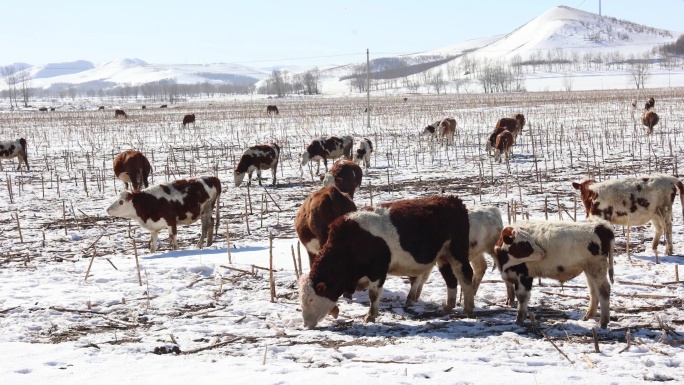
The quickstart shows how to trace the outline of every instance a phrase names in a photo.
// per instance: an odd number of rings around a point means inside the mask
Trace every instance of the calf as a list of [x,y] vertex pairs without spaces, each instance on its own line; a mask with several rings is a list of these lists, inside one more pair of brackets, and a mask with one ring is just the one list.
[[642,115],[642,124],[647,127],[649,135],[653,133],[653,128],[659,121],[659,117],[657,113],[651,110],[647,110],[649,111],[645,111]]
[[584,272],[587,282],[590,297],[589,306],[582,320],[587,320],[596,316],[597,304],[601,304],[600,324],[601,328],[606,328],[609,321],[610,308],[609,301],[611,287],[606,276],[608,272],[611,284],[613,280],[613,259],[614,233],[611,225],[603,221],[593,222],[541,221],[521,223],[504,228],[495,248],[495,265],[499,270],[504,281],[514,286],[518,302],[516,323],[521,326],[527,317],[527,309],[534,277],[552,278],[564,282],[572,279]]
[[270,169],[272,173],[272,185],[276,187],[276,173],[279,160],[280,147],[276,144],[272,143],[252,146],[245,150],[241,157],[239,163],[233,171],[235,187],[239,187],[244,178],[245,174],[248,174],[248,187],[251,183],[252,174],[256,169],[258,182],[261,187],[261,171]]
[[116,109],[115,112],[115,118],[120,117],[127,118],[127,115],[124,110],[120,109]]
[[317,139],[313,139],[306,148],[306,150],[301,155],[300,171],[303,176],[303,166],[307,164],[310,160],[317,161],[317,169],[316,174],[318,174],[320,170],[320,161],[323,160],[326,172],[328,171],[327,164],[327,160],[338,158],[344,155],[347,159],[351,159],[351,152],[353,145],[353,138],[350,136],[345,136],[339,137],[334,136],[326,138],[322,137]]
[[[448,262],[453,273],[461,283],[464,297],[464,308],[467,314],[473,314],[474,298],[472,283],[473,271],[468,260],[469,243],[468,238],[469,229],[468,212],[460,198],[453,196],[434,196],[426,198],[397,201],[346,214],[330,223],[328,240],[315,259],[309,274],[301,277],[299,284],[299,291],[305,327],[312,328],[333,309],[337,300],[343,293],[368,288],[371,305],[365,321],[374,321],[378,314],[378,304],[387,274],[414,277],[422,277],[430,271],[438,259]],[[447,301],[444,309],[448,312],[455,306],[455,288],[447,281],[449,287]],[[417,296],[413,286],[407,297],[406,304],[410,304]]]
[[350,196],[333,185],[321,188],[310,195],[302,204],[299,209],[295,219],[295,229],[301,242],[307,251],[309,258],[309,266],[312,266],[315,258],[321,248],[328,240],[328,227],[333,220],[350,212],[353,212],[357,210],[356,206]]
[[343,192],[348,194],[353,198],[356,188],[360,187],[362,180],[362,170],[357,164],[351,161],[343,159],[339,159],[322,179],[324,186],[336,186]]
[[267,105],[267,114],[269,115],[274,114],[278,115],[279,113],[278,107],[275,105]]
[[24,137],[13,141],[0,142],[0,159],[11,159],[17,157],[18,159],[18,165],[17,170],[21,169],[22,160],[26,166],[27,170],[31,171],[29,165],[27,161],[27,143]]
[[448,146],[450,139],[453,144],[456,126],[456,121],[453,117],[449,117],[444,119],[439,123],[438,130],[438,134],[440,139],[445,139]]
[[373,151],[373,147],[372,142],[368,139],[364,137],[359,141],[357,149],[353,159],[354,162],[359,163],[363,161],[366,169],[368,169],[370,165],[370,161],[371,155]]
[[505,152],[506,159],[507,164],[509,160],[509,155],[512,151],[512,147],[514,143],[514,135],[509,131],[505,130],[497,136],[495,144],[495,161],[501,162],[501,154]]
[[189,124],[192,123],[194,127],[195,121],[195,115],[193,114],[186,114],[183,119],[182,124],[184,128]]
[[431,137],[429,138],[434,138],[438,132],[438,128],[442,120],[438,120],[431,124],[430,124],[424,128],[421,134],[422,135],[428,135]]
[[131,183],[133,190],[140,190],[144,184],[145,189],[149,186],[148,182],[148,178],[151,171],[151,166],[147,158],[139,151],[131,149],[118,154],[114,160],[113,170],[117,178],[124,182],[125,188],[128,191],[128,184]]
[[[112,216],[134,219],[145,229],[151,232],[150,251],[155,253],[158,233],[167,227],[173,249],[178,249],[177,238],[177,225],[186,225],[194,223],[201,218],[202,232],[197,247],[202,248],[206,237],[208,247],[213,243],[213,223],[212,212],[221,192],[221,185],[218,178],[211,176],[205,176],[194,178],[177,180],[173,182],[156,185],[145,189],[131,192],[121,192],[117,200],[107,209],[107,213]],[[215,215],[218,222],[218,210]]]
[[495,150],[496,146],[496,140],[499,135],[506,130],[504,127],[499,127],[494,129],[490,134],[487,140],[486,145],[486,151],[488,155],[491,155],[493,150]]
[[657,247],[662,234],[665,233],[667,245],[666,252],[669,256],[673,254],[672,236],[672,205],[678,190],[679,190],[684,216],[684,185],[677,178],[661,174],[655,174],[637,178],[613,179],[598,183],[590,179],[572,183],[573,187],[579,191],[588,218],[594,217],[606,220],[612,223],[628,226],[628,237],[629,235],[629,226],[643,225],[651,221],[656,229],[652,245],[653,252],[657,255]]

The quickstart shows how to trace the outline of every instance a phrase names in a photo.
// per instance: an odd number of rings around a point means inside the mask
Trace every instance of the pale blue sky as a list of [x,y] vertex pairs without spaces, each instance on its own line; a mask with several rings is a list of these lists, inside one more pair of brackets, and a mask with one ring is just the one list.
[[[246,1],[195,0],[137,1],[35,0],[3,2],[0,26],[0,65],[21,62],[39,64],[83,60],[97,62],[127,58],[139,58],[150,63],[201,64],[224,62],[259,67],[302,63],[289,58],[310,58],[303,62],[327,63],[347,62],[365,59],[365,51],[368,47],[374,57],[431,50],[469,39],[507,33],[522,25],[553,6],[564,5],[598,14],[598,0],[551,1],[547,0],[490,0],[458,1],[402,0],[388,1],[336,0]],[[683,31],[684,0],[602,0],[603,14],[658,28]]]

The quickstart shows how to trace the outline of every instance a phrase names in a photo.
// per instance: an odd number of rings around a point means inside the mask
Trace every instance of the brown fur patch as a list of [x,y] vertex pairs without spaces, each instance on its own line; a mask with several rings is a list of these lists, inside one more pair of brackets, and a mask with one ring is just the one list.
[[351,161],[343,159],[339,159],[328,172],[330,174],[335,178],[335,185],[343,192],[347,193],[353,198],[356,188],[360,187],[362,180],[362,170],[359,165]]
[[[131,149],[118,154],[114,160],[113,169],[116,177],[120,179],[120,175],[125,172],[130,178],[133,190],[138,190],[144,187],[149,187],[148,178],[152,170],[151,166],[148,160],[140,151]],[[128,187],[128,183],[124,181],[126,189]]]

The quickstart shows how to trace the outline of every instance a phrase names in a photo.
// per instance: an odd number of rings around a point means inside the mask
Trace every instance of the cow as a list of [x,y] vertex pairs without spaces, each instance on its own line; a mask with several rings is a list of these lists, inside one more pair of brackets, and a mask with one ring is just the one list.
[[679,190],[682,212],[684,216],[684,186],[681,181],[674,177],[661,174],[654,174],[636,178],[612,179],[597,183],[592,179],[572,183],[573,187],[578,190],[588,218],[600,218],[615,224],[628,226],[628,242],[629,240],[629,226],[639,226],[651,221],[656,229],[652,244],[652,250],[657,256],[657,247],[662,234],[665,234],[667,244],[666,249],[667,255],[673,255],[672,234],[672,207],[675,197]]
[[492,151],[495,151],[496,145],[496,140],[497,138],[502,132],[507,131],[504,127],[499,127],[494,129],[489,135],[486,144],[486,151],[488,155],[492,155]]
[[323,184],[325,186],[336,186],[343,192],[349,194],[353,199],[356,188],[361,187],[362,177],[362,171],[358,164],[351,161],[340,158],[322,178]]
[[127,118],[127,115],[124,110],[120,109],[116,109],[115,112],[115,118],[120,117]]
[[450,139],[453,144],[456,127],[456,120],[452,117],[447,117],[440,122],[438,128],[437,127],[439,139],[445,139],[448,146]]
[[[522,325],[528,314],[528,304],[534,277],[551,278],[563,282],[573,279],[584,271],[590,295],[589,306],[582,320],[586,320],[595,317],[599,302],[601,307],[600,320],[600,327],[605,329],[609,321],[610,308],[609,301],[611,286],[613,279],[613,260],[614,232],[610,223],[601,220],[594,222],[544,221],[519,223],[504,228],[495,247],[495,263],[504,281],[513,286],[518,300],[516,323]],[[610,284],[606,276],[608,272]]]
[[408,98],[406,97],[404,97],[403,100],[403,102],[407,102]]
[[244,151],[236,167],[233,172],[235,187],[239,187],[244,178],[245,174],[248,174],[248,180],[247,185],[250,186],[253,172],[256,170],[258,183],[261,187],[261,171],[270,169],[272,173],[272,185],[276,187],[276,173],[279,160],[280,148],[275,142],[268,144],[261,144],[250,147]]
[[654,111],[650,110],[646,110],[642,115],[642,124],[648,128],[647,134],[649,134],[649,135],[653,133],[653,127],[659,122],[659,118],[658,114]]
[[22,160],[26,166],[26,170],[31,171],[27,159],[27,141],[23,138],[21,138],[13,141],[8,141],[0,142],[0,159],[11,159],[17,157],[18,159],[18,165],[17,170],[21,170]]
[[[378,304],[387,275],[422,277],[430,271],[439,258],[448,263],[453,273],[461,283],[466,314],[472,315],[474,304],[474,296],[472,284],[473,272],[468,260],[469,244],[469,229],[468,212],[461,199],[455,196],[430,196],[432,197],[396,201],[349,213],[336,219],[330,224],[328,240],[317,255],[309,273],[302,276],[299,282],[299,290],[304,325],[311,329],[333,309],[338,298],[343,294],[369,288],[370,309],[364,320],[372,323],[378,315]],[[448,281],[447,300],[443,310],[448,313],[454,308],[456,287]],[[420,285],[413,285],[404,305],[409,306],[419,294],[413,290]]]
[[495,126],[495,131],[500,128],[504,128],[512,133],[516,140],[518,135],[522,134],[522,130],[526,122],[525,118],[523,114],[518,113],[509,118],[502,118],[498,120]]
[[367,170],[369,168],[371,155],[373,151],[373,146],[371,140],[364,137],[358,143],[358,147],[354,156],[352,160],[356,163],[364,162],[364,166]]
[[161,108],[167,108],[167,104],[164,104],[159,107]]
[[506,162],[508,163],[509,159],[509,155],[512,151],[512,147],[514,143],[514,135],[509,131],[505,130],[497,136],[495,144],[495,161],[501,162],[501,154],[505,152]]
[[104,106],[100,106],[99,105],[98,110],[105,110],[105,107]]
[[50,107],[50,111],[52,112],[56,110],[56,108],[54,107]]
[[279,114],[279,111],[277,106],[275,105],[267,105],[267,114],[270,115],[274,113],[277,115]]
[[193,114],[187,114],[183,117],[182,124],[182,125],[185,129],[186,125],[192,123],[194,127],[195,123],[195,115]]
[[146,109],[146,105],[142,105],[141,108],[141,109],[145,110],[143,109]]
[[442,120],[438,120],[433,123],[430,124],[425,127],[422,132],[421,135],[425,135],[430,137],[431,139],[435,137],[438,132],[438,128]]
[[300,170],[303,176],[303,167],[310,161],[317,161],[317,169],[316,174],[320,173],[320,161],[323,160],[326,172],[328,171],[327,162],[328,159],[335,159],[344,156],[348,159],[351,159],[351,152],[353,145],[353,138],[350,136],[344,136],[340,137],[334,136],[329,137],[323,137],[311,140],[306,149],[300,156],[301,157]]
[[650,98],[649,98],[645,104],[644,110],[649,111],[654,108],[655,102],[654,98],[652,97]]
[[125,189],[128,190],[128,184],[131,183],[134,191],[139,190],[144,186],[145,188],[149,187],[148,178],[152,170],[148,160],[140,151],[131,149],[122,152],[115,157],[114,162],[113,169],[116,177],[124,182]]
[[48,108],[46,107],[41,107],[40,106],[39,111],[43,112],[47,112],[48,110]]
[[328,227],[333,220],[348,213],[356,211],[357,207],[350,196],[342,191],[334,185],[321,188],[310,195],[302,204],[299,209],[295,219],[295,229],[302,244],[305,248],[309,257],[309,266],[312,266],[315,258],[321,248],[327,241],[329,232]]
[[[213,231],[214,220],[212,213],[221,193],[221,184],[218,178],[211,175],[193,178],[176,180],[170,183],[163,183],[141,190],[129,192],[122,191],[115,202],[107,209],[108,215],[136,220],[142,228],[150,231],[151,235],[149,248],[151,252],[156,252],[158,233],[167,227],[173,250],[178,249],[177,236],[177,225],[189,225],[201,218],[202,232],[197,247],[202,249],[205,239],[208,247],[213,243]],[[218,210],[215,217],[218,222]]]

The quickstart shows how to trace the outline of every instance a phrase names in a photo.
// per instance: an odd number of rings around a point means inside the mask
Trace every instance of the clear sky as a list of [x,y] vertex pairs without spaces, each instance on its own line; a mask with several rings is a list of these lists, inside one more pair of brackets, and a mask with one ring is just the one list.
[[[306,0],[276,1],[254,0],[226,1],[217,0],[153,1],[20,0],[3,2],[0,26],[0,65],[20,62],[40,64],[87,60],[95,63],[126,58],[138,58],[150,63],[181,64],[238,63],[255,67],[265,67],[281,64],[350,62],[364,60],[366,47],[370,49],[372,57],[418,52],[436,49],[465,40],[508,33],[552,7],[563,5],[598,14],[599,0],[550,1],[546,0],[443,0]],[[684,0],[602,0],[603,14],[658,28],[683,31]],[[305,60],[288,60],[296,58],[309,58]]]

